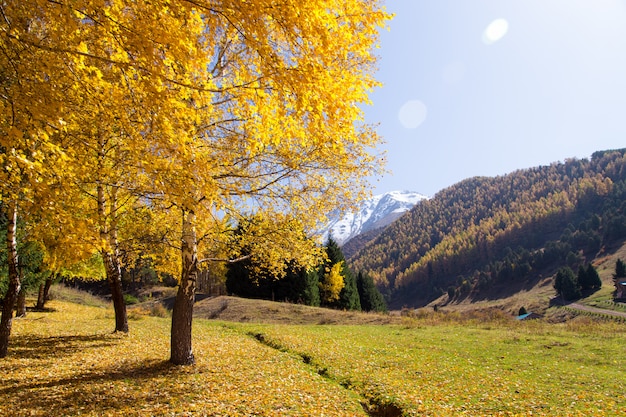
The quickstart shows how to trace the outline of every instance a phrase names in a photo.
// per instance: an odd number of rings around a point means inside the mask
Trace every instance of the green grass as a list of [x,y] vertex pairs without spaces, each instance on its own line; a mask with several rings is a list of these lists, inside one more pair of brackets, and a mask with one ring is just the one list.
[[407,415],[469,415],[563,415],[598,416],[624,413],[626,402],[622,384],[626,367],[622,359],[626,341],[626,330],[623,325],[612,323],[599,324],[579,319],[578,324],[552,325],[536,322],[487,325],[478,323],[461,325],[453,323],[412,327],[348,326],[326,327],[236,326],[260,334],[272,344],[308,357],[310,362],[321,372],[375,401],[396,404]]
[[403,325],[315,325],[253,324],[195,319],[194,324],[194,352],[198,363],[190,367],[169,366],[169,319],[140,314],[131,323],[130,335],[110,334],[114,323],[111,309],[76,304],[57,299],[50,302],[51,312],[31,312],[25,318],[15,320],[9,356],[0,360],[0,415],[25,416],[71,415],[282,416],[366,416],[365,407],[374,415],[487,416],[543,415],[548,416],[622,416],[626,405],[624,392],[626,325],[612,322],[596,322],[584,317],[565,324],[556,325],[540,322],[515,322],[496,317],[486,323],[480,319],[452,320],[433,314],[405,320]]

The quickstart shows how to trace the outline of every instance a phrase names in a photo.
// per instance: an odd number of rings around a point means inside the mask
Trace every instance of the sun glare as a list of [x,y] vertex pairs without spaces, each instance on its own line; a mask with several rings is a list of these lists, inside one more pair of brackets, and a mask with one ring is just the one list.
[[424,103],[419,100],[408,100],[400,109],[398,115],[400,121],[404,128],[409,129],[413,129],[418,127],[425,121],[427,114],[427,109]]
[[486,45],[490,45],[500,40],[507,34],[509,25],[507,19],[500,18],[491,22],[484,31],[482,36],[482,40]]

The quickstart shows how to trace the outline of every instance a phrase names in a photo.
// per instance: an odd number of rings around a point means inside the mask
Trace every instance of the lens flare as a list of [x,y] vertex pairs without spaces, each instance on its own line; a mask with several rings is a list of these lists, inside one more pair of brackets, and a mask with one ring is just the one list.
[[412,129],[416,128],[422,124],[425,120],[427,115],[427,109],[424,103],[419,100],[408,100],[400,109],[398,115],[400,121],[404,128],[408,129]]
[[508,31],[509,25],[507,19],[500,18],[491,22],[484,31],[482,36],[482,40],[486,45],[490,45],[502,39],[506,35]]

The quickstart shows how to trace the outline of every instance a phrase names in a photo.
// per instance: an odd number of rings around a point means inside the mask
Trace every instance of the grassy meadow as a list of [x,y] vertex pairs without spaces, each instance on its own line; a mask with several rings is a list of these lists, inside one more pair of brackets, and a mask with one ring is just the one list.
[[9,356],[0,361],[0,415],[23,416],[77,415],[141,416],[148,415],[185,416],[453,416],[530,416],[616,416],[626,414],[626,396],[624,392],[626,323],[596,322],[584,317],[565,324],[510,321],[500,316],[479,320],[444,320],[435,313],[404,319],[402,324],[371,325],[304,325],[239,323],[198,319],[194,321],[194,349],[197,365],[177,368],[168,364],[170,318],[150,316],[146,310],[131,310],[130,335],[112,334],[113,309],[93,303],[88,305],[56,299],[49,303],[50,312],[30,312],[25,318],[15,319]]

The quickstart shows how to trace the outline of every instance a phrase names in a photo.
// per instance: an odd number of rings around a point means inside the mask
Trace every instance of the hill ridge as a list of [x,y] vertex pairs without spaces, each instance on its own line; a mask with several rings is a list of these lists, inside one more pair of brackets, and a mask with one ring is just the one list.
[[424,305],[443,294],[451,287],[460,292],[488,292],[490,286],[496,283],[548,274],[559,266],[559,258],[570,258],[567,263],[573,265],[591,260],[602,247],[626,237],[626,155],[626,149],[595,152],[590,159],[573,159],[518,171],[503,176],[469,178],[439,192],[432,198],[418,205],[389,227],[350,259],[354,270],[368,271],[390,298],[392,307]]

